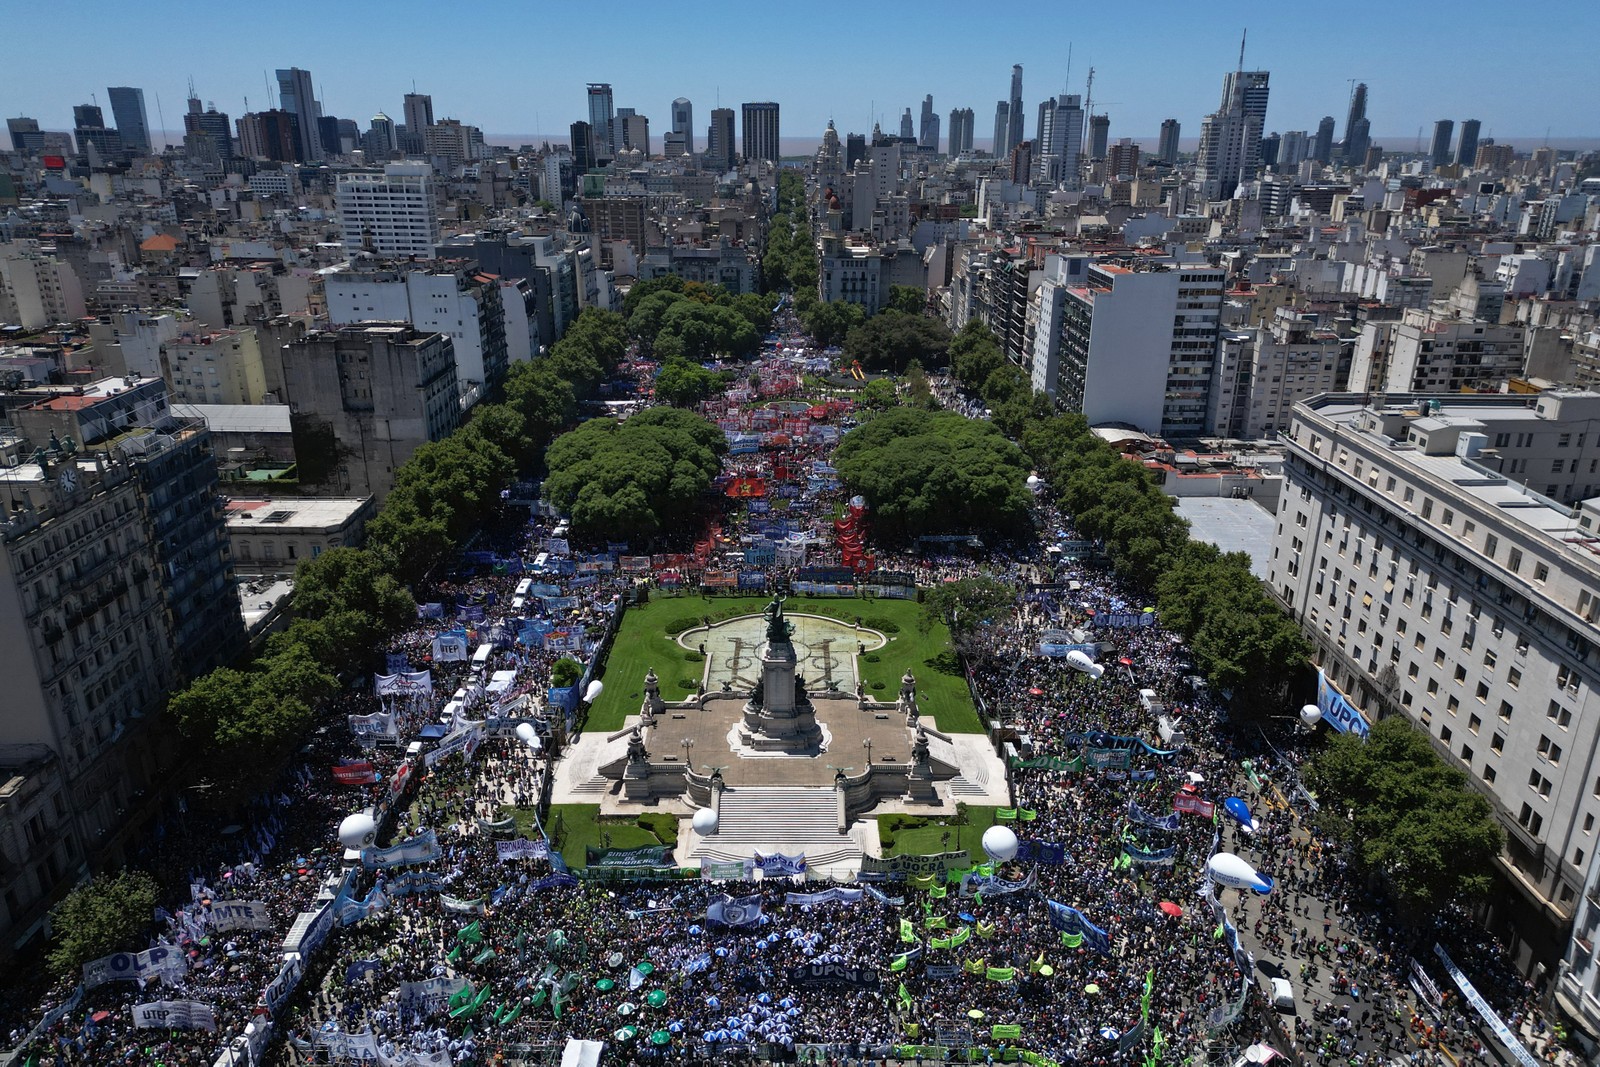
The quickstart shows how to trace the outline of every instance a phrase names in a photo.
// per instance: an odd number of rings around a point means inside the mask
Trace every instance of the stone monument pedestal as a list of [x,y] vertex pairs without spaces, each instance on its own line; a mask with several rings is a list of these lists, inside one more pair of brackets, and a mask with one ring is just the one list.
[[796,674],[797,657],[791,641],[792,627],[782,616],[782,597],[775,597],[764,613],[768,619],[767,642],[761,654],[761,677],[744,710],[739,732],[740,744],[750,750],[764,752],[802,752],[816,749],[822,738],[813,706]]

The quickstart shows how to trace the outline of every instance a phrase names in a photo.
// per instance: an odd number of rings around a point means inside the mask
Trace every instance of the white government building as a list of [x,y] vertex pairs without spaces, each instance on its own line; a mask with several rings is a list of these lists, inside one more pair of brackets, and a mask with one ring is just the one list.
[[1594,954],[1595,927],[1600,924],[1596,821],[1600,816],[1600,431],[1600,393],[1553,390],[1539,395],[1446,395],[1323,394],[1297,406],[1286,440],[1287,458],[1268,581],[1315,641],[1317,661],[1369,719],[1400,713],[1429,734],[1438,750],[1489,797],[1508,835],[1502,865],[1508,892],[1491,895],[1486,920],[1507,937],[1521,964],[1561,964],[1557,993],[1568,1008],[1594,1025],[1600,1018],[1600,966]]

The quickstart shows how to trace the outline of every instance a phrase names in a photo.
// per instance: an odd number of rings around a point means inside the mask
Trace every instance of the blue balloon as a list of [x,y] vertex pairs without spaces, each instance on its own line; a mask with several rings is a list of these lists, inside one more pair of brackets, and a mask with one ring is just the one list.
[[1248,805],[1243,799],[1236,797],[1229,797],[1224,802],[1224,810],[1246,831],[1253,833],[1256,828],[1256,824]]

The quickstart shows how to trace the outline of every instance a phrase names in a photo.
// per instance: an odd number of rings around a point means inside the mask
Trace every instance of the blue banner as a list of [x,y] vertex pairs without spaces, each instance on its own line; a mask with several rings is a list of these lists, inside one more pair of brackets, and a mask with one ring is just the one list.
[[1127,817],[1130,822],[1153,828],[1165,830],[1175,830],[1179,827],[1180,815],[1176,812],[1172,812],[1165,816],[1159,817],[1151,815],[1143,810],[1136,801],[1130,798],[1127,809]]
[[1102,954],[1110,954],[1111,944],[1107,933],[1090,922],[1077,909],[1046,899],[1053,928],[1068,934],[1082,934],[1085,944]]
[[1370,725],[1364,717],[1326,677],[1325,672],[1319,669],[1318,680],[1317,707],[1322,711],[1323,719],[1336,729],[1366,739],[1370,731]]
[[1138,628],[1155,627],[1157,615],[1153,612],[1101,612],[1089,619],[1091,626],[1114,628]]

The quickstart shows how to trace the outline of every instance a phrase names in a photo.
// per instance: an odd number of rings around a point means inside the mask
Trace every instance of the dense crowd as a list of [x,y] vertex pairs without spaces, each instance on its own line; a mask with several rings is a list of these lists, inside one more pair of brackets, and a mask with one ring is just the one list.
[[[1536,999],[1495,943],[1458,913],[1439,915],[1435,930],[1401,932],[1296,809],[1294,756],[1232,731],[1181,647],[1106,570],[1059,551],[1075,537],[1043,492],[1037,505],[1040,542],[1002,549],[882,553],[877,562],[926,586],[981,574],[1018,587],[1015,611],[990,621],[967,648],[973,692],[1014,745],[1013,807],[1002,814],[1027,847],[1021,859],[891,883],[789,880],[612,882],[574,879],[534,818],[565,714],[577,696],[549,688],[556,660],[592,661],[631,582],[610,554],[573,554],[552,517],[521,518],[484,532],[461,567],[418,592],[425,614],[388,648],[390,674],[429,671],[431,692],[386,698],[367,686],[347,692],[281,784],[227,822],[173,810],[136,864],[166,875],[150,943],[182,955],[184,970],[161,985],[114,982],[75,992],[69,981],[6,1017],[15,1046],[43,1010],[69,1006],[27,1046],[36,1063],[208,1064],[250,1024],[273,1024],[278,1062],[347,1053],[394,1065],[479,1064],[580,1037],[610,1041],[614,1062],[690,1063],[730,1049],[790,1060],[817,1046],[841,1063],[953,1045],[1025,1050],[1051,1061],[1107,1064],[1149,1055],[1174,1064],[1200,1048],[1288,1042],[1322,1062],[1366,1063],[1445,1047],[1457,1060],[1491,1053],[1453,996],[1435,1007],[1409,985],[1412,959],[1437,938],[1515,1024]],[[437,858],[392,870],[352,870],[334,834],[344,815],[366,806],[382,814],[391,799],[383,844],[437,835]],[[298,990],[273,1017],[262,994],[283,967],[286,934],[300,917],[364,900],[307,959]],[[1278,880],[1270,896],[1223,890],[1220,902],[1255,958],[1236,956],[1202,891],[1204,865],[1216,851],[1234,851]],[[729,457],[730,476],[778,480],[776,466],[824,470],[835,433],[808,433],[801,439]],[[807,562],[839,562],[827,536],[837,487],[823,478],[790,501],[792,526],[809,534]],[[219,1030],[134,1030],[131,1006],[160,998],[211,1005]],[[1303,993],[1299,1011],[1274,1028],[1257,995],[1236,1023],[1229,1006],[1256,986],[1257,970],[1288,976]],[[727,546],[759,543],[767,510],[726,498],[716,529]],[[230,900],[260,901],[269,917],[262,929],[217,930],[214,909]],[[481,730],[462,754],[415,764],[407,743]],[[1261,826],[1248,836],[1219,812],[1224,797],[1244,798]],[[395,715],[392,736],[351,735],[345,716]],[[1103,948],[1061,920],[1052,902],[1075,909],[1107,938]],[[351,758],[371,764],[374,782],[340,785],[331,770]],[[750,429],[738,414],[762,398],[755,389],[719,410],[733,434]],[[751,906],[734,925],[712,921],[707,908],[731,897]],[[1106,670],[1095,678],[1048,644],[1087,649]],[[760,372],[791,393],[794,369],[769,358]],[[1177,797],[1218,804],[1218,813],[1173,815]],[[439,638],[460,633],[468,654],[437,657]],[[938,378],[934,389],[951,407],[978,409]],[[796,560],[772,560],[767,578],[793,577]],[[499,845],[515,836],[533,847],[504,859]],[[513,728],[534,724],[540,743],[529,747]],[[842,406],[816,421],[835,427],[850,415]],[[835,888],[829,901],[790,900]],[[548,633],[577,634],[549,649]]]

